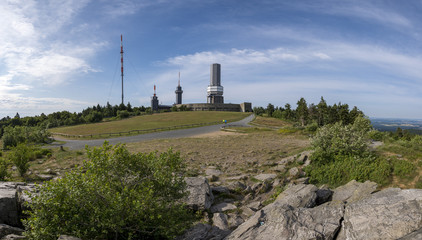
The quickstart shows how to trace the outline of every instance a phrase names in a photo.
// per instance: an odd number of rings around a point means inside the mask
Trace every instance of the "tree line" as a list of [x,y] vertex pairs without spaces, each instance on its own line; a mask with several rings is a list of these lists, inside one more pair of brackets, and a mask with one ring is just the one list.
[[106,118],[126,118],[131,116],[135,116],[151,112],[150,107],[133,107],[129,102],[127,105],[123,104],[112,106],[109,102],[104,106],[96,105],[85,109],[78,113],[74,112],[74,113],[67,111],[54,112],[47,115],[43,113],[38,116],[34,116],[20,117],[19,112],[12,118],[8,116],[0,119],[0,138],[2,137],[7,126],[13,128],[17,126],[24,127],[39,127],[45,129],[55,127],[76,125],[78,124],[99,122]]
[[266,108],[260,107],[254,107],[253,111],[256,115],[272,117],[295,122],[303,127],[312,124],[316,125],[319,127],[329,124],[333,124],[341,121],[345,125],[352,124],[358,116],[363,115],[363,112],[355,106],[350,110],[349,105],[340,103],[329,106],[322,96],[319,103],[315,105],[314,103],[308,104],[303,97],[297,102],[297,108],[292,110],[292,106],[288,103],[283,107],[275,107],[273,104],[269,103]]

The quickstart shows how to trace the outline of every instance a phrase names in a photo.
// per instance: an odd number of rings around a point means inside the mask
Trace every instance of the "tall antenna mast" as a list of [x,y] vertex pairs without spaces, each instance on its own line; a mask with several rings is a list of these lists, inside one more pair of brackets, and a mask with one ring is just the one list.
[[122,36],[121,34],[121,53],[120,51],[121,57],[121,77],[122,93],[122,104],[124,104],[124,98],[123,77],[124,76],[123,69],[123,53],[124,53],[123,51]]
[[180,70],[179,72],[179,77],[178,82],[178,86],[180,86]]

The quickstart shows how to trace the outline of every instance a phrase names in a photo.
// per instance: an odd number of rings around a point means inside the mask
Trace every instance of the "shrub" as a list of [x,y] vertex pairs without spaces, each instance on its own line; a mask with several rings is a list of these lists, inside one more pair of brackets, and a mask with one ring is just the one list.
[[0,181],[4,181],[6,177],[10,176],[9,175],[7,169],[8,171],[8,165],[9,165],[7,160],[1,157],[0,158]]
[[370,128],[370,123],[368,124],[368,120],[362,117],[358,117],[355,121],[353,125],[343,125],[339,122],[332,125],[327,125],[319,129],[316,134],[311,140],[311,145],[315,151],[312,155],[312,161],[320,163],[327,163],[333,161],[335,161],[338,156],[363,156],[369,152],[368,142],[369,140],[367,134]]
[[127,110],[122,110],[117,112],[117,117],[121,119],[127,118],[131,115],[130,114]]
[[9,160],[16,166],[20,175],[21,176],[22,176],[26,173],[29,168],[29,162],[34,159],[34,152],[32,148],[23,143],[19,143],[15,148],[14,146],[8,156]]
[[384,133],[381,132],[376,130],[371,130],[368,134],[369,138],[375,141],[382,141],[384,137]]
[[180,199],[185,196],[184,165],[179,153],[174,153],[170,150],[161,154],[147,153],[130,154],[124,145],[109,146],[106,141],[101,148],[86,149],[89,160],[85,161],[82,167],[72,171],[56,181],[48,182],[38,188],[39,194],[32,196],[30,217],[23,222],[27,230],[24,234],[30,239],[56,239],[61,234],[73,235],[83,239],[170,239],[180,234],[191,225],[193,216],[185,208]]
[[40,127],[33,127],[17,126],[13,127],[9,126],[4,129],[4,133],[2,138],[3,142],[3,148],[6,149],[17,146],[20,143],[47,143],[51,142],[50,136],[51,136],[47,129]]
[[369,120],[361,116],[356,118],[353,124],[344,126],[340,123],[336,123],[332,125],[327,125],[319,129],[311,141],[314,152],[311,157],[312,163],[304,169],[309,174],[311,183],[329,184],[334,186],[338,186],[344,184],[353,179],[359,181],[371,180],[383,185],[389,182],[392,171],[392,166],[386,159],[377,156],[369,150],[368,144],[369,140],[368,133],[371,129]]

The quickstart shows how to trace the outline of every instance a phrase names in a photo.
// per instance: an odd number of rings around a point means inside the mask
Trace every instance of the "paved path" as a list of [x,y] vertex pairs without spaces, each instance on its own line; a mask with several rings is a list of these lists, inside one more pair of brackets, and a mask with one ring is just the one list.
[[[77,150],[85,148],[85,145],[92,146],[101,146],[106,139],[110,144],[125,143],[138,142],[142,141],[158,139],[177,138],[183,138],[220,131],[224,124],[219,124],[215,125],[194,128],[175,130],[152,133],[130,136],[114,138],[103,139],[87,140],[67,140],[60,139],[60,141],[64,141],[66,143],[62,144],[53,143],[52,145],[57,146],[62,146],[68,148],[72,150]],[[227,123],[227,126],[250,126],[247,124],[255,118],[253,114],[242,120],[235,122],[231,123]]]

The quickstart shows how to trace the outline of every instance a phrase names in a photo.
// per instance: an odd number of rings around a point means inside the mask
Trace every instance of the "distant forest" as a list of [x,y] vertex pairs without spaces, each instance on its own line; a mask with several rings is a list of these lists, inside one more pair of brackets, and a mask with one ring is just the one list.
[[117,105],[112,106],[108,101],[105,107],[98,104],[97,106],[89,107],[79,113],[66,111],[56,112],[46,115],[43,112],[40,116],[25,117],[21,118],[18,112],[13,118],[5,117],[0,120],[0,139],[3,135],[5,127],[14,127],[18,126],[27,127],[40,127],[46,129],[55,127],[75,125],[79,124],[100,122],[105,118],[126,118],[131,116],[135,116],[150,112],[150,108],[142,106],[140,107],[132,107],[130,103]]
[[327,104],[322,96],[320,102],[316,105],[312,103],[308,105],[305,99],[301,98],[297,103],[296,109],[292,109],[292,106],[288,103],[283,107],[275,107],[273,104],[269,103],[266,108],[260,107],[255,107],[253,110],[256,115],[272,117],[294,122],[303,127],[311,125],[317,128],[329,124],[333,124],[337,122],[341,122],[345,125],[352,124],[359,115],[364,115],[362,111],[355,106],[350,111],[349,105],[340,103],[332,105]]

